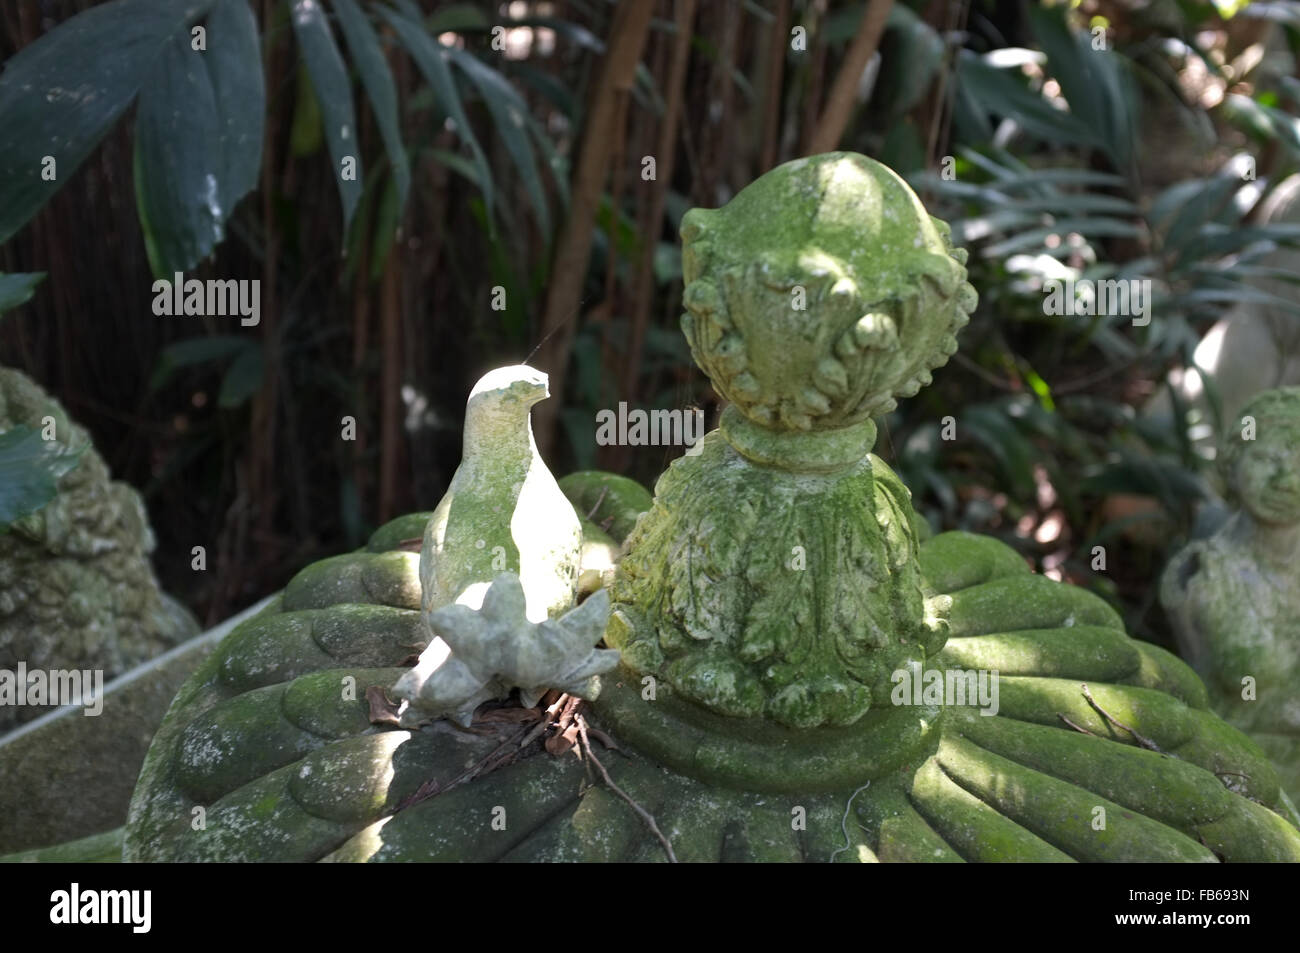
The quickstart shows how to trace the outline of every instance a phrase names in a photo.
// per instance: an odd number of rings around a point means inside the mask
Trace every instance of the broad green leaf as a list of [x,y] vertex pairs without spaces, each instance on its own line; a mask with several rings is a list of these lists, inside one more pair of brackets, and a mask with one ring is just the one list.
[[300,62],[296,70],[295,93],[289,139],[290,154],[296,158],[314,156],[323,146],[323,124],[319,102],[312,88],[309,70]]
[[940,195],[984,203],[1000,203],[1008,201],[1009,197],[1002,192],[987,185],[942,178],[939,174],[924,169],[904,177],[916,189],[929,189]]
[[381,6],[378,11],[394,30],[430,86],[440,107],[455,125],[456,135],[471,148],[478,172],[478,183],[483,195],[490,226],[493,218],[494,197],[492,177],[485,156],[474,134],[463,108],[460,95],[448,64],[449,50],[427,33],[418,19]]
[[472,54],[453,48],[447,48],[453,61],[462,69],[478,89],[493,119],[497,133],[521,176],[543,235],[550,234],[550,214],[538,172],[527,126],[528,107],[518,92],[500,73],[485,64]]
[[266,110],[266,97],[257,20],[247,0],[220,0],[207,19],[208,65],[216,108],[217,137],[221,154],[221,170],[218,176],[221,208],[228,219],[238,202],[257,187],[261,170]]
[[879,150],[879,160],[905,177],[911,171],[924,168],[926,160],[926,148],[916,124],[906,116],[892,124]]
[[1154,496],[1159,499],[1190,503],[1204,498],[1204,483],[1194,474],[1188,472],[1181,462],[1140,455],[1122,448],[1115,451],[1118,459],[1105,465],[1098,473],[1084,477],[1081,483],[1084,491],[1095,494],[1126,493]]
[[402,140],[395,83],[376,34],[369,20],[354,0],[333,0],[337,16],[363,85],[370,100],[392,169],[396,186],[399,209],[405,206],[410,178],[408,157]]
[[333,173],[338,189],[343,210],[345,234],[349,226],[362,190],[363,173],[352,92],[346,68],[327,22],[319,0],[289,0],[291,19],[321,112],[324,132],[333,163]]
[[1085,169],[1065,168],[1045,168],[1020,172],[1013,180],[999,183],[1001,187],[1009,191],[1024,187],[1047,184],[1060,185],[1078,185],[1122,187],[1129,181],[1120,175]]
[[528,112],[525,117],[534,140],[551,172],[552,180],[555,185],[561,205],[567,206],[569,201],[569,161],[557,151],[552,141],[539,121]]
[[[482,8],[481,4],[459,2],[442,5],[424,21],[425,28],[435,35],[445,32],[466,32],[489,29],[492,25],[492,19]],[[400,4],[406,16],[419,20],[418,11],[413,15],[414,5],[409,3]]]
[[1239,94],[1230,94],[1225,98],[1220,111],[1237,127],[1258,139],[1266,141],[1276,139],[1293,151],[1300,151],[1300,120],[1284,111]]
[[463,177],[476,187],[482,188],[481,168],[461,155],[437,148],[430,148],[423,151],[429,156]]
[[560,112],[573,123],[577,117],[577,106],[573,90],[555,75],[524,62],[516,62],[512,68],[513,75],[548,101]]
[[961,427],[967,435],[986,448],[998,464],[1016,498],[1027,498],[1034,490],[1033,464],[1039,455],[1033,444],[1026,439],[1003,409],[995,405],[984,404],[966,408],[961,415]]
[[1088,128],[1098,133],[1094,144],[1111,158],[1117,168],[1127,169],[1132,159],[1137,127],[1137,98],[1129,77],[1124,73],[1120,57],[1109,49],[1099,50],[1092,49],[1089,34],[1072,32],[1067,22],[1065,5],[1049,7],[1035,3],[1027,9],[1034,32],[1048,58],[1048,71],[1058,82],[1072,115]]
[[223,239],[223,221],[217,178],[218,157],[211,118],[216,108],[210,81],[200,52],[191,51],[187,36],[175,38],[161,54],[159,68],[141,94],[137,114],[133,174],[138,215],[152,273],[158,278],[187,270],[203,259]]
[[1088,193],[1078,194],[1066,194],[1062,193],[1049,198],[1019,199],[1009,203],[1011,208],[1027,211],[1043,212],[1052,214],[1093,212],[1137,216],[1140,212],[1139,208],[1129,200],[1112,196]]
[[1225,118],[1240,130],[1259,140],[1267,140],[1275,137],[1272,119],[1260,104],[1248,96],[1232,93],[1225,97],[1219,111]]
[[11,274],[0,273],[0,315],[27,302],[34,294],[36,286],[45,278],[46,272],[33,273]]
[[1300,302],[1291,300],[1242,285],[1234,283],[1236,287],[1212,288],[1200,288],[1177,296],[1176,301],[1181,302],[1235,304],[1247,302],[1257,303],[1269,307],[1300,314]]
[[1295,284],[1300,282],[1300,273],[1284,268],[1241,264],[1239,258],[1223,264],[1199,264],[1190,270],[1194,273],[1214,277],[1230,275],[1237,279],[1249,277],[1269,279]]
[[1151,205],[1148,219],[1154,226],[1164,222],[1172,215],[1187,204],[1205,188],[1206,180],[1192,179],[1178,182],[1166,188],[1156,196]]
[[1052,225],[1025,232],[984,248],[982,254],[989,257],[998,257],[1042,245],[1049,235],[1064,235],[1070,233],[1080,233],[1087,241],[1102,237],[1116,237],[1137,238],[1144,233],[1141,227],[1133,223],[1117,219],[1099,217],[1086,219],[1062,219]]
[[1042,224],[1045,217],[1040,214],[1031,214],[1021,210],[1000,208],[987,214],[967,218],[953,219],[951,223],[954,241],[965,243],[979,240],[1014,229],[1020,229]]
[[1238,252],[1255,243],[1275,243],[1293,246],[1300,243],[1300,224],[1286,223],[1273,223],[1263,226],[1235,227],[1211,223],[1201,227],[1193,235],[1184,237],[1177,265],[1180,270],[1204,260]]
[[1235,176],[1219,175],[1204,181],[1203,187],[1194,193],[1174,214],[1164,235],[1163,247],[1166,252],[1176,252],[1194,240],[1200,233],[1201,226],[1223,212],[1232,194],[1243,185]]
[[966,87],[983,110],[1012,119],[1029,134],[1050,143],[1101,148],[1100,136],[1076,117],[1053,107],[1040,95],[1030,90],[1017,78],[987,64],[972,55],[962,57],[957,71],[958,81]]
[[4,146],[0,150],[0,242],[6,241],[31,218],[70,177],[129,106],[156,67],[160,57],[178,35],[189,36],[189,28],[211,8],[213,0],[117,0],[94,7],[67,20],[11,57],[0,76],[0,129],[4,129]]
[[977,142],[988,142],[994,136],[994,127],[990,120],[986,110],[969,83],[959,82],[953,84],[952,133],[954,141]]
[[55,496],[58,480],[76,465],[85,448],[71,449],[57,442],[42,439],[39,431],[27,426],[18,426],[0,434],[0,532],[6,531],[12,523],[42,508]]
[[1000,163],[973,149],[961,146],[958,151],[960,157],[967,162],[987,173],[1001,185],[1009,181],[1017,180],[1028,168],[1018,161],[1010,163]]

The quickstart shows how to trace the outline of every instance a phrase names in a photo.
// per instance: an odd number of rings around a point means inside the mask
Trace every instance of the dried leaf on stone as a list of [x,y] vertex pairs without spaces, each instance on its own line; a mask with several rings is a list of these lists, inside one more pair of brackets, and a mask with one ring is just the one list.
[[371,686],[366,689],[365,696],[368,704],[369,712],[369,720],[371,724],[399,725],[399,705],[388,698],[386,689],[382,686]]

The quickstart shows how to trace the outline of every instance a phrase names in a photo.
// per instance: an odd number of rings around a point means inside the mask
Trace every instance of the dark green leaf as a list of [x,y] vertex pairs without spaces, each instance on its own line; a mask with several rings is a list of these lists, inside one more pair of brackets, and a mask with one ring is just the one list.
[[[0,78],[0,129],[4,129],[4,148],[0,148],[0,243],[16,233],[73,174],[134,99],[164,49],[207,11],[214,0],[193,0],[189,3],[158,4],[156,0],[117,0],[77,14],[20,51],[7,62]],[[55,177],[48,179],[42,176],[47,156],[56,161]]]
[[[466,32],[477,29],[489,29],[493,22],[480,4],[461,2],[445,4],[431,14],[425,22],[425,28],[435,35],[445,32]],[[419,20],[418,9],[408,2],[399,4],[407,16]]]
[[1045,168],[1020,171],[1009,181],[999,183],[1000,187],[1009,190],[1043,184],[1066,184],[1122,187],[1128,183],[1124,176],[1092,170],[1071,168]]
[[1242,186],[1242,182],[1234,176],[1220,175],[1204,181],[1203,186],[1189,198],[1173,216],[1163,238],[1165,251],[1177,251],[1197,237],[1200,227],[1222,211],[1232,194]]
[[1047,142],[1101,148],[1100,137],[1078,118],[1051,105],[1040,95],[1027,88],[1019,79],[985,63],[972,55],[962,57],[958,71],[958,81],[968,89],[983,111],[1011,118],[1028,133]]
[[1263,226],[1237,227],[1214,224],[1204,225],[1191,235],[1185,235],[1177,244],[1182,246],[1178,262],[1178,268],[1184,268],[1205,259],[1238,252],[1255,243],[1284,243],[1290,245],[1300,244],[1300,223],[1273,223]]
[[1015,497],[1019,499],[1027,498],[1034,490],[1033,465],[1038,456],[1036,449],[1020,432],[1004,409],[993,405],[978,405],[962,411],[958,419],[958,430],[984,446],[997,462]]
[[1072,232],[1079,233],[1087,240],[1103,237],[1119,237],[1136,238],[1143,234],[1142,228],[1134,223],[1118,219],[1098,217],[1085,219],[1062,219],[1052,225],[1020,233],[1002,242],[985,247],[982,253],[993,258],[1040,246],[1049,235],[1065,235]]
[[247,0],[221,0],[207,19],[208,47],[207,58],[216,106],[217,137],[221,154],[221,171],[218,177],[222,213],[228,219],[238,202],[257,187],[261,170],[266,108],[265,86],[257,21]]
[[493,216],[494,199],[492,177],[484,154],[474,134],[463,108],[460,95],[448,64],[448,49],[427,33],[417,18],[399,13],[386,7],[380,7],[379,12],[395,31],[402,43],[430,85],[440,107],[454,123],[457,135],[471,148],[478,172],[478,183],[483,195],[490,224]]
[[334,0],[337,16],[362,82],[374,110],[375,118],[393,170],[399,209],[405,206],[410,177],[408,157],[402,141],[395,83],[376,34],[368,19],[354,0]]
[[[70,177],[131,103],[157,65],[159,58],[177,35],[188,35],[189,27],[206,13],[214,0],[115,0],[92,8],[69,19],[13,56],[0,75],[0,129],[4,129],[4,146],[0,151],[0,243],[6,240],[22,227]],[[43,178],[47,156],[56,162],[53,179]]]
[[46,272],[37,273],[9,274],[0,273],[0,314],[24,304],[33,296],[36,286],[45,278]]
[[463,177],[476,187],[482,188],[481,168],[464,157],[446,150],[434,148],[430,148],[424,151],[437,161]]
[[1035,34],[1048,57],[1048,70],[1057,81],[1073,115],[1084,125],[1099,134],[1094,145],[1109,156],[1118,168],[1127,169],[1131,161],[1137,125],[1136,108],[1137,99],[1119,56],[1108,49],[1098,50],[1092,48],[1089,35],[1072,31],[1067,23],[1067,7],[1060,5],[1051,7],[1035,4],[1027,8]]
[[1086,194],[1059,194],[1050,198],[1021,199],[1012,201],[1009,207],[1022,210],[1055,214],[1087,212],[1110,213],[1137,216],[1140,211],[1136,205],[1129,200],[1108,195]]
[[44,440],[38,431],[28,426],[18,426],[0,434],[0,531],[6,530],[14,522],[40,509],[54,497],[59,479],[76,465],[84,448],[73,450],[55,441]]
[[497,133],[523,180],[542,233],[550,234],[550,214],[542,188],[527,127],[528,107],[518,92],[502,75],[468,52],[448,47],[448,52],[454,61],[477,87],[493,119]]
[[347,71],[320,4],[317,0],[291,0],[290,16],[321,112],[324,132],[333,163],[333,174],[338,188],[344,216],[344,232],[348,228],[362,189],[363,175],[353,98]]
[[218,157],[211,119],[215,112],[213,92],[200,52],[192,51],[187,36],[174,39],[161,54],[158,71],[141,94],[137,116],[133,171],[138,215],[151,269],[156,278],[188,270],[204,258],[224,237],[217,176]]

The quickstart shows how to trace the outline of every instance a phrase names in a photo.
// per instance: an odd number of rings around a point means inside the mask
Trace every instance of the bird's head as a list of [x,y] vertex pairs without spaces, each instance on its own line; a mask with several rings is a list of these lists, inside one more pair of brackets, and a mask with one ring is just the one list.
[[470,393],[467,409],[471,413],[478,410],[526,413],[531,406],[549,396],[548,375],[527,365],[512,365],[492,370],[479,379]]

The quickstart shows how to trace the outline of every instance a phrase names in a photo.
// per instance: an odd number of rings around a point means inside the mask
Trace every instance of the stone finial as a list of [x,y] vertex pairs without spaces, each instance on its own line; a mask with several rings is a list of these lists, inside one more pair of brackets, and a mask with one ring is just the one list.
[[951,248],[947,224],[930,216],[910,188],[889,168],[854,153],[829,153],[787,163],[755,181],[721,209],[688,211],[682,222],[685,315],[681,323],[695,358],[718,392],[751,422],[776,431],[834,430],[892,411],[896,396],[913,396],[957,348],[955,332],[966,323],[977,297],[965,278],[965,250]]
[[634,670],[659,676],[691,702],[727,717],[770,719],[793,728],[851,724],[888,697],[891,672],[922,660],[943,645],[942,625],[927,616],[921,593],[910,493],[882,460],[869,454],[876,432],[870,418],[894,408],[896,396],[913,395],[956,348],[955,333],[967,320],[977,298],[966,277],[964,252],[950,248],[947,226],[928,215],[908,186],[891,170],[858,154],[832,153],[787,163],[762,176],[719,210],[691,210],[683,219],[685,291],[682,325],[697,361],[730,405],[694,455],[678,459],[657,483],[655,505],[633,532],[613,587],[615,607],[607,637]]

